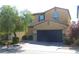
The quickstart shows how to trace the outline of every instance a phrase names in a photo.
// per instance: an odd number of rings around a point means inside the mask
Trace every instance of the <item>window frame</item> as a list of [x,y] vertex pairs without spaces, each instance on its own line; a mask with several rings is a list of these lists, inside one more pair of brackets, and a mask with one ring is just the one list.
[[[45,15],[43,14],[41,14],[37,17],[39,17],[39,22],[45,21]],[[42,16],[43,18],[44,19],[41,18]]]
[[61,14],[57,11],[56,11],[52,13],[52,16],[53,20],[58,21],[59,21],[60,15]]

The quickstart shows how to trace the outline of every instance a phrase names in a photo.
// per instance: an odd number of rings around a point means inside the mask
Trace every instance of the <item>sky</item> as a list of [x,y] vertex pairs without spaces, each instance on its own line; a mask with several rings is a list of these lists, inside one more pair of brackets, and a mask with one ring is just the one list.
[[22,11],[27,9],[28,10],[33,13],[43,12],[56,6],[57,7],[59,7],[69,9],[71,17],[72,22],[73,21],[77,21],[77,7],[79,4],[79,0],[0,0],[0,7],[3,5],[11,5],[12,7],[16,7],[18,11]]

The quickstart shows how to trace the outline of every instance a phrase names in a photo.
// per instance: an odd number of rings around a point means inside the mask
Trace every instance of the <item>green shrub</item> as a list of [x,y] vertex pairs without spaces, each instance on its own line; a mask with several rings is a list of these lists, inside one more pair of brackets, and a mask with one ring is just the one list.
[[0,41],[0,45],[3,45],[3,43],[4,42]]
[[27,40],[27,36],[25,35],[23,35],[22,38],[22,40]]
[[19,43],[19,38],[17,37],[15,38],[13,38],[12,42],[11,42],[4,40],[0,40],[0,45],[6,45],[7,42],[9,42],[9,44],[13,44],[11,45]]
[[79,39],[78,39],[74,41],[74,44],[77,46],[79,46]]
[[67,37],[64,37],[64,44],[69,45],[73,44],[73,40]]
[[15,44],[19,43],[19,38],[17,36],[16,38],[14,37],[11,44]]
[[1,40],[0,41],[0,45],[5,45],[5,42]]
[[27,38],[27,40],[33,40],[33,35],[29,35]]

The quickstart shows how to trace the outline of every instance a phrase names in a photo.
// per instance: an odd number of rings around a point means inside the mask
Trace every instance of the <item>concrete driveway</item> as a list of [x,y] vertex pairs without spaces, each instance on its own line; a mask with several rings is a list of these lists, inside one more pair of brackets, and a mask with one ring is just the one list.
[[[0,47],[0,53],[19,53],[23,54],[21,53],[26,54],[41,54],[48,53],[46,54],[50,53],[48,54],[53,53],[51,54],[56,53],[60,53],[73,54],[78,54],[79,53],[79,49],[77,48],[73,48],[64,46],[60,44],[56,44],[48,43],[41,43],[41,45],[38,41],[37,43],[28,42],[26,43],[21,43],[17,45],[19,45],[18,49],[17,47],[13,47],[13,46],[8,49],[8,52],[5,48],[1,49]],[[38,43],[39,43],[39,44],[38,45]]]
[[65,53],[74,54],[74,53],[78,54],[76,50],[70,49],[70,47],[58,46],[54,46],[50,45],[52,46],[39,45],[35,44],[25,43],[26,44],[22,44],[20,45],[24,48],[21,49],[26,51],[22,53],[33,53],[31,54],[36,53],[36,54],[43,53]]

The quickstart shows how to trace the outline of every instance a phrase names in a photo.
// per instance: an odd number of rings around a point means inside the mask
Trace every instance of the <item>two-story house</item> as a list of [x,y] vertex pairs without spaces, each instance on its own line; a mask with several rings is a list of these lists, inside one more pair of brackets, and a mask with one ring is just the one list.
[[30,25],[29,28],[29,33],[33,35],[33,40],[37,41],[48,42],[63,42],[63,34],[65,34],[65,32],[70,23],[71,19],[71,17],[68,9],[61,8],[57,7],[55,7],[53,8],[41,13],[36,13],[32,15],[35,17],[35,18],[33,22],[33,25]]

